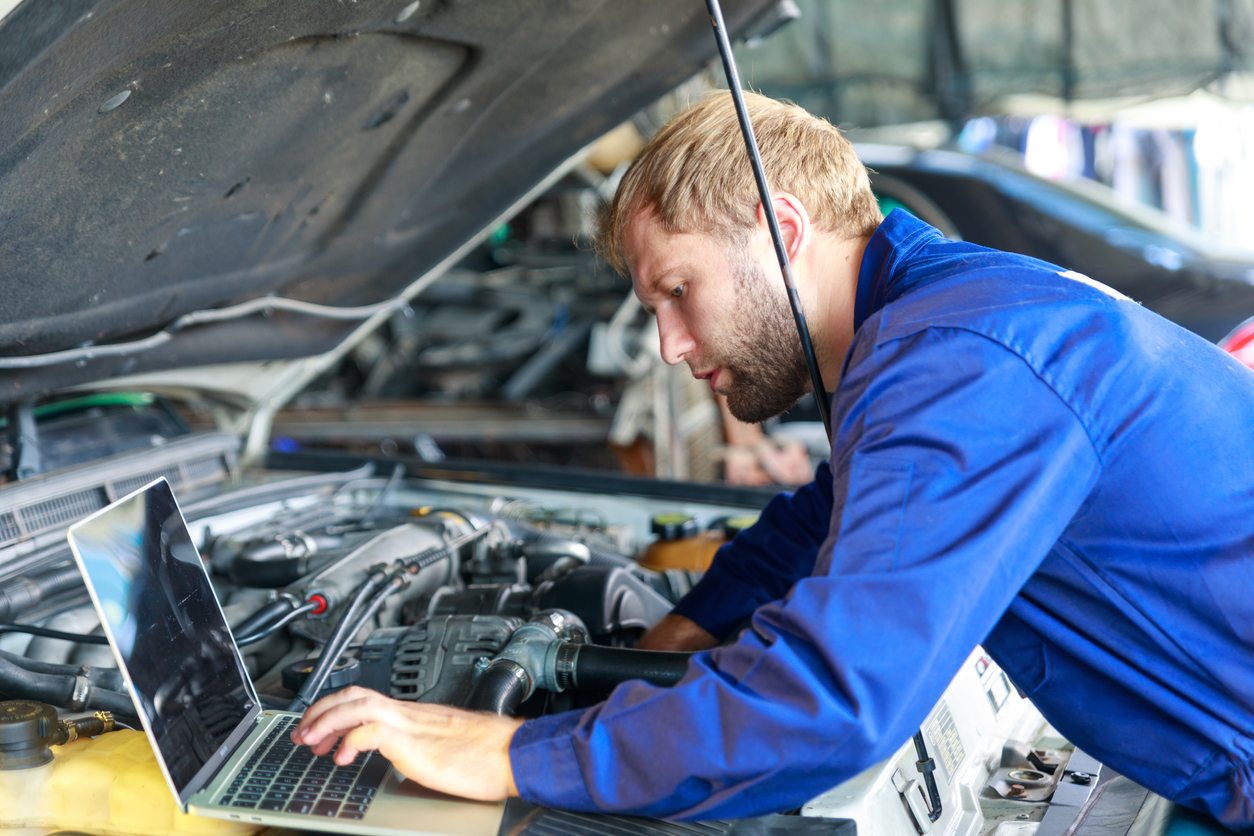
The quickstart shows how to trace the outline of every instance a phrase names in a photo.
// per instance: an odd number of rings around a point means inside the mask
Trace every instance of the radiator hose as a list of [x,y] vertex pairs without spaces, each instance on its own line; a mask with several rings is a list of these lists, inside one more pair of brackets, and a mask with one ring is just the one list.
[[44,673],[30,670],[5,658],[0,658],[0,691],[11,698],[30,699],[77,711],[92,708],[103,709],[116,713],[134,716],[136,712],[129,696],[102,688],[83,675]]
[[641,679],[660,686],[673,685],[683,677],[692,654],[607,647],[586,644],[586,629],[576,616],[563,610],[549,610],[538,614],[516,630],[497,656],[477,665],[478,677],[465,704],[468,709],[510,714],[538,688],[555,692],[570,690],[607,692],[626,680]]
[[575,690],[607,693],[626,680],[638,679],[663,687],[676,684],[686,673],[691,653],[641,650],[564,642],[558,648],[555,667],[556,690]]
[[82,675],[98,687],[109,691],[124,692],[126,687],[121,673],[117,668],[104,666],[80,666],[40,661],[15,654],[0,651],[0,660],[7,661],[32,673],[75,676]]
[[63,591],[82,585],[81,576],[76,566],[69,565],[36,575],[21,575],[5,581],[0,593],[0,621],[7,621],[17,614],[34,607],[46,598]]
[[319,554],[342,547],[344,540],[342,536],[319,534],[313,535],[297,532],[289,536],[278,537],[248,544],[231,562],[228,573],[232,581],[243,586],[266,588],[281,588],[305,576],[311,569],[311,561]]
[[481,673],[465,703],[467,709],[511,716],[530,693],[532,680],[525,670],[515,662],[504,660],[491,664]]

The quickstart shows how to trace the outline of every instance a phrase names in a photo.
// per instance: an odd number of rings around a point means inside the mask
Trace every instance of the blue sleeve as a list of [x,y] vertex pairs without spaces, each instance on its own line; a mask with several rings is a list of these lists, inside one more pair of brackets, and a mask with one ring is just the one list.
[[782,598],[797,581],[811,574],[820,545],[827,536],[832,512],[832,477],[828,462],[817,467],[815,480],[793,493],[781,493],[766,506],[758,521],[720,549],[706,574],[676,606],[673,612],[687,617],[722,641],[739,624],[761,605]]
[[1071,410],[1019,357],[993,341],[956,329],[931,329],[852,355],[837,397],[833,464],[835,509],[812,576],[800,580],[784,598],[756,609],[751,626],[734,644],[695,655],[684,680],[669,690],[631,681],[617,688],[606,702],[585,710],[528,721],[515,736],[510,749],[514,777],[524,800],[547,806],[693,819],[745,817],[796,807],[887,757],[910,738],[974,646],[987,635],[1083,503],[1099,476],[1100,462],[1086,432]]

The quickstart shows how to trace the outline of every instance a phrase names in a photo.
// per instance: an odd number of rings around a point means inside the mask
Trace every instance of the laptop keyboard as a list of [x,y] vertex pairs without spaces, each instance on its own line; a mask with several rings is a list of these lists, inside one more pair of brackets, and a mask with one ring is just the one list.
[[317,758],[308,747],[292,744],[290,736],[300,717],[285,717],[279,721],[240,769],[218,802],[219,806],[252,809],[353,820],[362,819],[390,765],[386,759],[375,753],[360,753],[350,765],[338,766],[331,760],[335,750]]

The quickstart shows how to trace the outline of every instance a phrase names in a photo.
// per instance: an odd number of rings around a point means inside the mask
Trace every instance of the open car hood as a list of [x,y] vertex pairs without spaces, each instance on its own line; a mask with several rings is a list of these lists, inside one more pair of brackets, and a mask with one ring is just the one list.
[[[0,357],[41,354],[150,337],[183,315],[272,294],[328,306],[363,306],[415,292],[579,150],[695,72],[716,53],[710,24],[701,0],[419,0],[328,2],[144,0],[26,0],[0,21],[0,322]],[[0,371],[0,401],[27,399],[73,385],[174,368],[319,356],[339,345],[362,324],[283,310],[183,328],[153,347],[121,356],[79,356],[72,362]],[[742,33],[771,0],[725,0],[729,29]]]

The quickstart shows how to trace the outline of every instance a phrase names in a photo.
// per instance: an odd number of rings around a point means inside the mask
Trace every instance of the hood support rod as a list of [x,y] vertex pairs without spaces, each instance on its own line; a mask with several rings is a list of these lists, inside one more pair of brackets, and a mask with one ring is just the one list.
[[[728,83],[751,162],[760,197],[778,260],[814,390],[817,405],[830,443],[832,432],[829,402],[818,368],[813,346],[794,283],[788,254],[783,242],[756,140],[744,100],[741,80],[736,66],[719,0],[706,0]],[[928,791],[928,819],[934,823],[942,815],[942,804],[934,774],[934,761],[928,757],[921,729],[913,738],[919,759],[917,765]]]
[[766,218],[811,381],[818,410],[830,442],[832,431],[828,396],[819,370],[812,341],[794,282],[789,256],[783,240],[753,128],[747,112],[741,82],[719,0],[705,0],[715,34],[718,47],[757,185],[761,202]]

